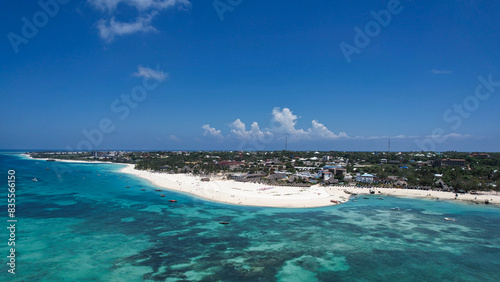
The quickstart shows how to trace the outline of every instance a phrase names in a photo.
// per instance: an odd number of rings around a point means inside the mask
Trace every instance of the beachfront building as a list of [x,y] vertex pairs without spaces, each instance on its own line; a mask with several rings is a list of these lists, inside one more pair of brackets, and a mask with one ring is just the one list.
[[434,185],[435,187],[444,191],[451,191],[453,188],[447,185],[447,183],[445,183],[442,179],[438,179],[440,180],[435,181]]
[[332,166],[326,165],[328,166],[324,166],[322,170],[324,174],[326,172],[330,172],[334,175],[332,176],[345,176],[347,173],[347,169],[344,168],[340,166]]
[[396,182],[394,183],[395,187],[402,188],[406,188],[408,185],[407,181],[403,178],[401,178]]
[[162,166],[157,170],[162,171],[169,171],[171,170],[171,166],[167,165],[163,165],[165,166]]
[[244,179],[247,175],[248,174],[240,173],[233,173],[229,174],[229,179],[234,179],[232,180],[240,181]]
[[239,168],[240,167],[242,163],[237,161],[220,161],[222,162],[217,162],[216,164],[223,168],[231,170],[235,170]]
[[348,174],[347,173],[344,177],[344,181],[352,181],[353,178],[352,175]]
[[329,180],[324,181],[324,184],[328,185],[333,184],[338,184],[339,182],[339,180],[332,177],[328,179]]
[[366,174],[359,175],[356,177],[356,181],[359,182],[368,183],[372,183],[374,182],[374,178],[375,176],[371,174],[365,173]]
[[323,173],[323,178],[326,182],[327,181],[331,178],[333,178],[333,173],[328,171],[324,172]]

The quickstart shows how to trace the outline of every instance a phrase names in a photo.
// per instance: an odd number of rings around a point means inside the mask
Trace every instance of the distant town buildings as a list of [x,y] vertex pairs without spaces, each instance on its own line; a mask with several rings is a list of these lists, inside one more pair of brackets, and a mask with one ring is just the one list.
[[225,168],[230,170],[234,170],[238,168],[241,164],[241,162],[235,161],[222,161],[217,163],[217,165],[218,165]]
[[328,166],[324,166],[322,171],[324,172],[322,173],[328,172],[332,173],[332,176],[345,176],[347,173],[347,169],[344,168],[340,166],[330,166],[326,165]]
[[484,159],[486,158],[490,158],[490,155],[488,154],[475,153],[470,155],[470,156],[474,158],[480,158]]
[[[138,169],[144,169],[167,173],[188,173],[202,176],[205,182],[216,176],[226,179],[270,185],[280,185],[302,187],[308,187],[315,184],[328,185],[378,186],[409,189],[436,189],[448,191],[454,190],[452,185],[460,188],[481,190],[485,187],[497,187],[498,170],[487,170],[488,175],[477,175],[478,167],[486,165],[490,166],[498,164],[499,155],[495,153],[460,153],[446,154],[430,152],[404,153],[379,153],[347,152],[343,157],[338,153],[329,153],[322,155],[315,152],[234,152],[216,151],[206,152],[164,151],[151,152],[143,151],[102,151],[70,152],[59,151],[32,153],[38,157],[50,159],[89,160],[100,160],[112,162],[135,164]],[[460,174],[469,174],[468,179],[475,179],[470,181],[464,177],[463,184],[450,177],[452,167],[461,167]],[[429,170],[424,166],[433,166],[438,169]]]
[[434,161],[433,164],[434,167],[454,166],[465,166],[465,159],[452,159],[446,158],[448,159],[439,159]]
[[357,175],[356,181],[358,182],[369,183],[373,183],[374,181],[374,175],[366,173],[358,176]]
[[324,171],[326,172],[323,172],[323,179],[326,181],[333,177],[333,173],[328,171]]

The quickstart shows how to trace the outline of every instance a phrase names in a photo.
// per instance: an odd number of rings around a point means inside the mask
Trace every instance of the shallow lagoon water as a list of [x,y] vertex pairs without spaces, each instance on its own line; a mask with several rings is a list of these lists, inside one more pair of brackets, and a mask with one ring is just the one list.
[[[119,173],[120,165],[67,163],[30,160],[17,155],[1,154],[0,165],[6,178],[8,168],[16,170],[17,186],[16,275],[7,274],[5,263],[0,277],[2,281],[67,281],[85,280],[110,281],[489,281],[500,281],[500,241],[498,234],[500,223],[500,211],[499,207],[439,201],[389,197],[379,200],[374,197],[331,207],[304,209],[286,209],[249,207],[221,204],[174,192],[156,192],[154,186],[145,180]],[[5,231],[0,235],[4,242],[0,248],[3,257],[8,256],[7,239],[9,232]],[[457,218],[455,222],[445,221],[444,217]],[[230,225],[219,225],[218,221],[229,221]],[[169,203],[167,199],[177,199],[178,203]],[[399,207],[402,211],[391,211],[391,207]]]

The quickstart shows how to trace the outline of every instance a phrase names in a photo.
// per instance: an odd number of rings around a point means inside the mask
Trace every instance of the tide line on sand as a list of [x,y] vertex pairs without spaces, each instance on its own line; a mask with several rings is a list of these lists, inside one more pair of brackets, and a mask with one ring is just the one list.
[[[342,203],[348,201],[350,195],[345,192],[364,195],[374,191],[378,195],[385,195],[403,197],[467,201],[481,203],[487,201],[491,204],[500,205],[500,194],[495,192],[486,193],[481,195],[463,194],[456,195],[451,192],[406,189],[390,188],[361,188],[353,186],[325,186],[316,185],[309,187],[272,186],[254,183],[240,182],[218,178],[214,178],[207,182],[201,181],[202,177],[183,174],[172,174],[139,170],[135,169],[133,164],[118,164],[126,166],[119,171],[131,174],[150,181],[159,188],[177,191],[194,195],[212,201],[238,205],[291,208],[306,208],[328,206]],[[58,160],[56,161],[85,163],[87,161],[74,161]],[[86,163],[110,163],[106,162],[90,162]]]
[[128,165],[119,172],[132,174],[148,180],[157,186],[162,188],[191,194],[208,200],[225,203],[240,205],[274,207],[301,208],[327,206],[335,204],[330,200],[335,200],[339,202],[348,201],[348,195],[342,190],[334,191],[333,193],[326,191],[325,187],[313,186],[308,188],[300,187],[293,187],[271,186],[262,184],[238,182],[233,180],[226,180],[214,178],[207,182],[201,181],[201,177],[184,174],[172,174],[144,171],[134,169],[134,165]]
[[372,190],[378,195],[386,195],[400,197],[404,197],[467,201],[483,203],[487,200],[491,204],[500,204],[500,196],[497,192],[480,195],[460,194],[456,197],[455,193],[449,192],[405,189],[389,188],[362,188],[351,186],[335,186],[325,187],[318,185],[307,187],[272,186],[254,183],[238,182],[233,180],[213,179],[207,182],[201,181],[201,177],[184,174],[171,174],[138,170],[134,169],[134,165],[129,164],[120,172],[129,173],[148,180],[159,187],[191,194],[206,199],[218,202],[240,205],[274,207],[299,208],[319,207],[340,204],[349,200],[350,195],[346,193],[369,194]]

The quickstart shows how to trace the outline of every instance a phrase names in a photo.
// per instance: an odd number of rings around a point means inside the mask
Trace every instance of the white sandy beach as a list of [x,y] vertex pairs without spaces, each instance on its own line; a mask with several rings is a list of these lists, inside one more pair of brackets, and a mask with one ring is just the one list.
[[[495,192],[484,193],[480,195],[460,194],[455,199],[455,193],[450,192],[387,188],[360,188],[353,186],[325,186],[316,185],[307,187],[268,186],[270,185],[233,181],[235,180],[212,179],[208,182],[202,182],[201,177],[184,174],[173,174],[136,170],[132,164],[126,164],[125,168],[121,169],[120,172],[132,174],[150,181],[160,189],[172,190],[187,193],[206,199],[218,202],[240,205],[274,207],[298,208],[317,207],[335,205],[331,200],[341,203],[349,200],[349,195],[345,191],[362,195],[370,194],[370,190],[374,190],[376,195],[385,195],[402,197],[468,201],[482,203],[488,200],[490,204],[500,205],[500,194]],[[91,163],[110,163],[112,162],[56,160],[60,162]],[[35,159],[43,161],[47,159]],[[30,158],[27,154],[23,156]]]
[[330,201],[332,199],[339,201],[347,201],[349,195],[342,191],[327,192],[324,187],[314,186],[309,188],[295,187],[286,187],[270,186],[261,184],[237,182],[233,180],[212,179],[208,182],[202,182],[201,177],[197,177],[184,174],[172,174],[135,170],[133,165],[129,165],[121,170],[121,172],[130,173],[150,181],[160,189],[163,188],[192,194],[213,201],[240,205],[295,208],[314,207],[333,205]]
[[[117,163],[102,161],[93,161],[75,160],[71,160],[57,159],[51,158],[49,159],[54,160],[58,162],[78,163],[97,163],[95,164],[102,163],[111,164],[115,164]],[[27,154],[20,154],[23,156],[30,159],[42,161],[46,161],[50,158],[33,158]]]
[[487,199],[490,204],[500,205],[500,194],[495,192],[484,192],[479,195],[467,194],[458,194],[458,197],[455,197],[455,193],[451,192],[418,190],[411,189],[389,188],[362,188],[350,186],[337,186],[335,187],[327,187],[326,190],[333,193],[339,190],[359,194],[361,195],[370,194],[370,190],[374,190],[376,195],[384,195],[400,197],[418,198],[422,198],[446,200],[457,200],[475,202],[484,204]]
[[[128,165],[120,171],[130,173],[150,181],[161,188],[179,191],[192,194],[203,198],[219,202],[241,205],[296,208],[315,207],[334,205],[331,200],[342,202],[348,201],[349,195],[345,191],[358,194],[370,194],[370,189],[347,186],[324,187],[317,185],[309,187],[295,187],[269,186],[262,184],[238,182],[232,180],[212,179],[208,182],[202,182],[201,178],[184,174],[172,174],[135,170],[133,165]],[[387,195],[401,197],[423,198],[447,200],[455,200],[455,194],[450,192],[387,188],[372,188],[377,195]],[[481,203],[487,200],[492,204],[500,204],[500,195],[496,192],[482,195],[460,194],[456,200],[471,201]]]

